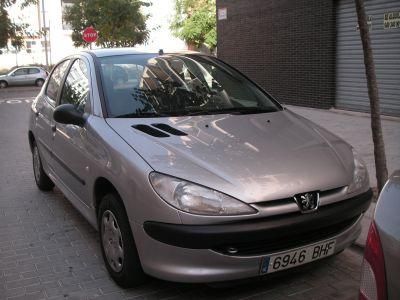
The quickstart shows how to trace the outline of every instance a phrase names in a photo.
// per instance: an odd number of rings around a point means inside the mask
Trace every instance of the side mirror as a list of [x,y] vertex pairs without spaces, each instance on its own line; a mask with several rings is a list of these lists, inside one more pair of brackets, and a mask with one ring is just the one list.
[[71,124],[83,127],[86,121],[84,114],[80,112],[76,109],[74,105],[70,104],[64,104],[60,105],[54,110],[53,117],[56,122],[64,124]]
[[11,74],[12,77],[16,76],[15,73],[15,72]]

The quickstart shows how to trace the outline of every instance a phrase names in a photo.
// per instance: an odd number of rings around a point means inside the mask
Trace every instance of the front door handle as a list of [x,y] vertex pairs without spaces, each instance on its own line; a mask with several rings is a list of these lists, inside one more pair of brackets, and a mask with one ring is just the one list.
[[56,132],[56,125],[52,125],[51,128],[52,132]]

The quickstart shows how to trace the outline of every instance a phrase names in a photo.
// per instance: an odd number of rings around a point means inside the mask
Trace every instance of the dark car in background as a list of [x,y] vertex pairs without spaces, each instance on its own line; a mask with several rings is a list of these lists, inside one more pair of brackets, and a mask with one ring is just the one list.
[[7,88],[8,86],[21,85],[35,85],[41,87],[44,83],[48,75],[47,71],[40,67],[32,66],[27,67],[19,67],[14,69],[5,75],[0,75],[0,88]]

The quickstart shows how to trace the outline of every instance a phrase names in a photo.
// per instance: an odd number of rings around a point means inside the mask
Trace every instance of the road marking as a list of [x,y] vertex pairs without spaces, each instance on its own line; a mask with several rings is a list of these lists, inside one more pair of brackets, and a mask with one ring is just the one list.
[[13,99],[7,99],[0,100],[0,104],[15,104],[28,103],[32,103],[35,98],[17,98]]

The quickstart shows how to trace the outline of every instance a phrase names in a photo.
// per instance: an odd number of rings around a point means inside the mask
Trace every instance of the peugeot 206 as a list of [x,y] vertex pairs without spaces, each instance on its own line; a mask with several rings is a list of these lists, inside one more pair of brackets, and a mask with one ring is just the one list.
[[29,141],[33,156],[34,178],[40,190],[51,190],[55,184],[88,221],[99,231],[100,243],[105,264],[112,278],[121,286],[128,287],[142,282],[146,274],[166,280],[184,282],[216,282],[264,275],[312,262],[338,253],[350,245],[360,234],[360,220],[370,204],[372,194],[365,164],[351,146],[337,136],[283,107],[269,94],[233,67],[214,57],[192,52],[168,53],[137,52],[131,49],[97,49],[67,57],[56,65],[32,106],[29,127]]

